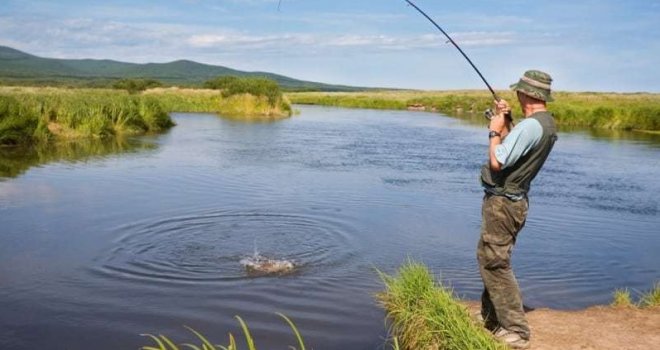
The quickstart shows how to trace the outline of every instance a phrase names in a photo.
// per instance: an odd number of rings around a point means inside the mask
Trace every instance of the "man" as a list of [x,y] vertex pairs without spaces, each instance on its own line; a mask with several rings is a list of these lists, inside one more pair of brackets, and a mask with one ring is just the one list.
[[510,130],[510,123],[505,116],[511,109],[505,100],[496,101],[496,113],[491,120],[489,127],[489,161],[481,170],[481,180],[485,193],[482,208],[482,222],[480,239],[478,244],[477,255],[480,271],[484,285],[481,314],[485,322],[485,326],[494,332],[495,336],[512,348],[525,349],[529,347],[530,331],[524,312],[521,294],[511,266],[511,254],[519,232],[524,226],[528,210],[528,200],[527,195],[531,183],[545,162],[557,138],[554,120],[546,108],[546,102],[552,101],[550,85],[552,80],[548,74],[530,69],[516,84],[510,86],[516,93],[525,118]]

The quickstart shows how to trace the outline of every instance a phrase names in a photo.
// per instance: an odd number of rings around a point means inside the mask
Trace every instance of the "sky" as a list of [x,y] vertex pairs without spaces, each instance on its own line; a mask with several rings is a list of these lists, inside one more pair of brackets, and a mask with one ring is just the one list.
[[[91,0],[0,0],[0,45],[9,46],[41,57],[110,59],[134,63],[166,62],[183,59],[249,71],[268,71],[304,80],[359,86],[439,90],[458,89],[484,89],[485,85],[460,54],[433,25],[402,0],[136,0],[101,1]],[[505,89],[528,69],[544,70],[553,76],[553,89],[567,91],[660,92],[660,0],[555,0],[551,1],[493,0],[455,1],[413,0],[439,23],[467,53],[494,88]]]

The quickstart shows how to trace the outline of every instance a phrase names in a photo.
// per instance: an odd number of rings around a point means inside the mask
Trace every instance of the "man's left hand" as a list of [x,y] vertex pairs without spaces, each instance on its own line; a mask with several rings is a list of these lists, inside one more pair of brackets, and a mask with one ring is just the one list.
[[510,113],[511,109],[506,101],[502,99],[498,100],[500,101],[495,101],[496,109],[496,114],[491,118],[489,128],[490,130],[495,131],[503,135],[508,129],[508,122],[505,117],[505,113]]

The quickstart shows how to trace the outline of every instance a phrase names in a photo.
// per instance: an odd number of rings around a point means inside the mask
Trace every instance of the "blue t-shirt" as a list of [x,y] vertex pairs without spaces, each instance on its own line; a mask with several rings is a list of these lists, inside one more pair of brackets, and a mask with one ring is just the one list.
[[502,170],[514,164],[538,144],[542,138],[543,132],[542,126],[538,120],[531,118],[526,118],[515,126],[507,136],[503,140],[501,144],[496,146],[495,155],[498,162],[502,165]]

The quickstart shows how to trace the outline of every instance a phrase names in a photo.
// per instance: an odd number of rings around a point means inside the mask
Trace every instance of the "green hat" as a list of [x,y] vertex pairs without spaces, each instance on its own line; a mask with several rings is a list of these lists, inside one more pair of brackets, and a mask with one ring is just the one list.
[[517,83],[511,85],[510,87],[515,91],[520,92],[533,98],[548,102],[552,102],[554,100],[551,95],[551,85],[552,79],[549,74],[536,70],[527,70]]

